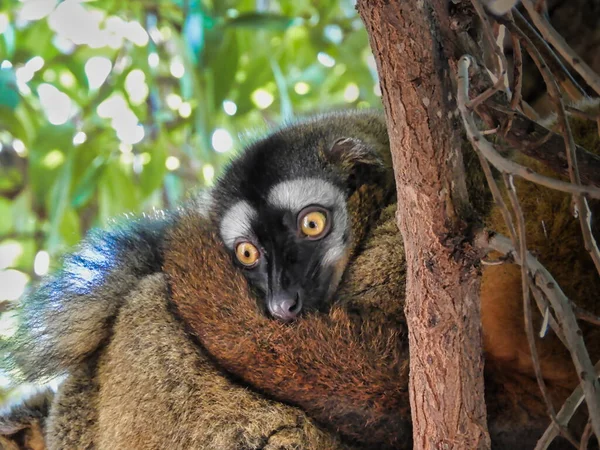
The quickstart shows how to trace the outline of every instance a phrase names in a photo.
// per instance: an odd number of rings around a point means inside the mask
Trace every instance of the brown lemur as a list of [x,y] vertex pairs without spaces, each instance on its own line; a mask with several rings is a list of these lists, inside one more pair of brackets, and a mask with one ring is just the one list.
[[[184,240],[191,246],[209,252],[203,262],[212,277],[223,277],[223,285],[234,279],[255,315],[280,328],[285,326],[266,317],[264,305],[250,296],[247,285],[211,231],[220,229],[204,216],[202,203],[192,201],[177,212],[129,221],[113,230],[92,232],[76,251],[65,258],[62,269],[29,293],[21,303],[22,322],[13,341],[11,355],[29,380],[67,374],[52,405],[46,426],[49,448],[97,447],[102,448],[343,448],[336,433],[315,425],[301,410],[275,402],[247,390],[246,383],[239,385],[221,373],[200,345],[185,333],[186,320],[179,321],[178,304],[169,293],[180,289],[172,282],[178,274],[169,272],[179,247],[171,247],[170,238],[188,224],[194,232]],[[381,260],[364,269],[357,291],[350,289],[352,278],[347,278],[347,291],[359,299],[367,278],[383,284],[383,292],[393,293],[393,326],[384,326],[385,315],[372,324],[349,321],[341,310],[336,316],[316,318],[313,326],[303,329],[312,337],[353,348],[352,363],[355,367],[346,377],[341,366],[327,371],[329,379],[316,385],[331,392],[331,411],[323,406],[324,396],[311,408],[322,425],[367,445],[400,440],[410,446],[410,421],[405,381],[399,385],[393,380],[399,364],[405,374],[406,351],[401,328],[401,307],[403,263],[394,257],[394,271],[378,271]],[[350,253],[361,248],[370,225],[376,222],[380,211],[393,197],[393,184],[386,154],[389,149],[384,121],[379,114],[345,113],[313,118],[275,133],[255,146],[268,145],[271,161],[290,148],[280,170],[301,172],[305,168],[329,181],[339,192],[333,201],[344,201],[351,196],[348,206],[337,203],[331,222],[352,230],[343,234],[343,254],[329,255],[328,278],[323,268],[306,273],[321,283],[336,284]],[[367,386],[369,372],[383,370],[394,384]],[[401,255],[401,242],[391,238],[370,246],[395,246],[392,252]],[[336,354],[324,349],[322,358],[337,358]],[[331,296],[333,289],[329,287],[316,295]],[[304,295],[305,307],[314,301]],[[309,357],[305,360],[312,365],[319,362]],[[210,204],[217,204],[218,192]]]
[[[203,349],[187,339],[165,304],[164,271],[169,281],[170,303],[187,328],[203,344],[217,364],[269,396],[299,406],[322,425],[367,446],[410,448],[410,419],[406,389],[408,356],[403,321],[403,247],[392,216],[363,237],[391,196],[386,189],[391,171],[378,151],[388,146],[382,117],[370,116],[336,116],[281,130],[254,145],[226,173],[212,197],[211,221],[203,217],[200,206],[191,204],[172,216],[134,223],[127,228],[91,237],[79,252],[67,258],[64,270],[24,300],[24,323],[19,332],[20,347],[15,354],[31,377],[69,372],[50,413],[48,438],[50,448],[68,448],[84,441],[100,448],[125,442],[129,448],[154,448],[157,442],[196,447],[220,441],[220,448],[255,447],[263,444],[270,425],[277,429],[271,410],[286,418],[299,448],[332,448],[340,442],[316,427],[300,411],[256,396],[233,384],[208,361]],[[527,366],[518,373],[509,365],[507,371],[486,372],[486,396],[494,445],[499,448],[525,448],[535,441],[549,420]],[[288,325],[268,318],[263,311],[287,321],[310,309],[321,309],[331,290],[316,291],[301,282],[305,276],[317,283],[336,284],[349,256],[355,252],[328,314],[309,314]],[[260,296],[250,296],[239,270],[230,263],[232,254],[239,264],[259,269],[259,277],[241,269]],[[327,264],[284,272],[277,265],[293,268],[316,253]],[[344,222],[343,209],[353,233],[346,239],[333,228]],[[203,385],[214,387],[216,379],[224,391],[222,397],[202,392]],[[488,360],[493,362],[497,351],[484,328]],[[231,392],[252,398],[237,409]],[[507,290],[506,305],[517,301],[521,293]],[[317,177],[322,189],[313,189],[318,183],[288,183]],[[508,313],[510,325],[522,323],[521,315]],[[254,423],[254,435],[240,423],[244,420]],[[182,415],[196,420],[195,425],[178,420]],[[221,219],[228,216],[237,223],[224,225]],[[269,241],[269,229],[282,241]],[[484,283],[481,299],[485,309],[486,288]],[[173,331],[174,338],[166,338],[163,330]],[[162,414],[166,423],[156,426]],[[227,432],[240,435],[237,442]],[[155,396],[159,401],[140,401]],[[226,251],[217,243],[223,238]],[[175,390],[182,382],[186,389]]]

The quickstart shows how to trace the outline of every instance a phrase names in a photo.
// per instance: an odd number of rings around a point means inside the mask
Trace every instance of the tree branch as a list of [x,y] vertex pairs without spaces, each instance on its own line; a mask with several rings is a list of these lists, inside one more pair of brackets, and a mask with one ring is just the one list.
[[541,14],[537,12],[531,0],[522,0],[523,5],[527,11],[533,22],[542,35],[581,76],[598,95],[600,95],[600,76],[593,71],[575,52],[567,43],[564,39]]
[[[588,406],[590,418],[600,406],[600,387],[596,371],[591,361],[569,300],[553,277],[547,270],[532,254],[528,252],[526,258],[529,271],[535,285],[546,295],[557,314],[557,319],[561,325],[567,345],[574,363],[576,371],[581,382],[582,392]],[[517,264],[521,263],[520,257],[509,239],[497,233],[482,232],[477,236],[476,241],[482,248],[488,248],[504,254],[512,254]],[[558,423],[564,424],[565,416],[561,414],[567,403],[565,404],[557,416]]]
[[[500,126],[502,138],[518,151],[542,163],[557,173],[563,175],[568,175],[568,166],[562,136],[549,130],[540,124],[529,119],[524,115],[517,112],[508,107],[493,101],[489,101],[479,107],[483,111],[482,117],[488,127]],[[580,176],[583,183],[600,188],[600,157],[577,145],[576,150],[577,159],[580,163]],[[547,137],[543,146],[533,144]],[[510,123],[510,128],[506,125]]]
[[469,68],[473,60],[471,56],[462,56],[459,62],[458,89],[458,105],[469,140],[495,168],[502,172],[512,175],[518,176],[524,179],[552,189],[573,194],[586,194],[593,198],[600,199],[600,189],[590,186],[577,185],[541,175],[524,166],[505,158],[497,152],[493,145],[488,141],[485,138],[478,129],[475,123],[471,113],[467,106],[469,99],[467,95],[469,87],[468,74]]

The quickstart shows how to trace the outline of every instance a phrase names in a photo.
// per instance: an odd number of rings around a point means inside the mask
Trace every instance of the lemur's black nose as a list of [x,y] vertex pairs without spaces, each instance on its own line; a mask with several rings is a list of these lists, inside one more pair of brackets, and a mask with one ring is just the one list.
[[271,315],[275,318],[284,322],[289,322],[297,318],[301,311],[302,307],[302,302],[299,294],[295,293],[294,295],[281,294],[273,298],[268,301],[268,308]]

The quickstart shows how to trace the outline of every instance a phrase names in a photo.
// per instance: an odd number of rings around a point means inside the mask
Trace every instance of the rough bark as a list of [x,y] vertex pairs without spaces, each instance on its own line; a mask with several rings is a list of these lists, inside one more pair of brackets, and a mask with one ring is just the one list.
[[462,169],[461,134],[453,115],[455,108],[453,82],[456,60],[460,55],[458,40],[450,28],[447,0],[392,1],[388,0],[359,0],[357,7],[369,33],[371,46],[377,62],[391,142],[398,197],[398,224],[405,242],[407,269],[406,315],[409,329],[410,361],[410,397],[415,448],[432,449],[484,449],[490,447],[483,390],[483,366],[480,327],[479,278],[474,267],[477,255],[470,243],[465,217],[469,210]]

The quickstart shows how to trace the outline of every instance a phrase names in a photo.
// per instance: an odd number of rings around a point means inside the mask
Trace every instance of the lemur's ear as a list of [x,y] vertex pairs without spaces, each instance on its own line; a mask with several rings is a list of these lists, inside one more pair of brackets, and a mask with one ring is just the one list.
[[343,137],[335,140],[331,145],[327,152],[326,156],[329,162],[337,166],[346,171],[352,171],[358,166],[364,165],[373,166],[378,166],[383,168],[383,162],[377,151],[360,140],[355,138],[347,137]]
[[359,139],[348,137],[343,137],[335,140],[325,152],[325,158],[327,162],[333,165],[342,173],[347,177],[347,182],[350,187],[355,188],[363,184],[371,182],[376,182],[385,171],[385,164],[381,156],[377,150]]

